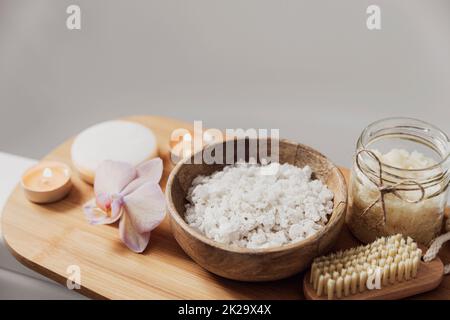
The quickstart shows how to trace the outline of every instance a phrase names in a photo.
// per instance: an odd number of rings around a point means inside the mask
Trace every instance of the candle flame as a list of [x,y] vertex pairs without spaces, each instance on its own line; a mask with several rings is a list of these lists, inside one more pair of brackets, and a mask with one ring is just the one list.
[[53,175],[53,173],[51,169],[47,167],[47,168],[44,169],[42,175],[43,178],[51,178]]
[[192,138],[191,134],[187,133],[183,136],[183,140],[186,141],[191,141],[192,139]]

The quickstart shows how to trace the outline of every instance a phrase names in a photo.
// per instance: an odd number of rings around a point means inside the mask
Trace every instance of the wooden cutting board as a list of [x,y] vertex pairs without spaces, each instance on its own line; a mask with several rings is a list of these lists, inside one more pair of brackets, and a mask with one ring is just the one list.
[[[171,233],[167,218],[152,234],[150,244],[144,254],[136,254],[128,250],[119,239],[117,225],[91,226],[86,222],[81,206],[93,196],[92,188],[75,176],[73,180],[74,187],[68,197],[62,201],[48,205],[36,205],[27,201],[20,187],[16,187],[4,208],[2,222],[3,234],[7,245],[14,256],[22,263],[32,269],[64,285],[69,275],[68,266],[78,265],[81,270],[81,293],[92,298],[123,299],[303,299],[301,274],[281,281],[262,283],[246,283],[223,279],[204,270],[188,257],[177,244]],[[127,118],[150,127],[155,133],[160,145],[160,155],[166,163],[162,185],[164,188],[171,166],[168,158],[170,133],[177,128],[193,129],[191,124],[167,118],[150,116],[137,116]],[[422,299],[450,299],[450,276],[447,276],[436,290],[414,297]],[[50,153],[45,159],[61,161],[71,165],[70,156],[72,138]],[[358,243],[344,227],[336,248],[347,248]],[[446,247],[440,254],[443,261],[450,261],[450,248]]]

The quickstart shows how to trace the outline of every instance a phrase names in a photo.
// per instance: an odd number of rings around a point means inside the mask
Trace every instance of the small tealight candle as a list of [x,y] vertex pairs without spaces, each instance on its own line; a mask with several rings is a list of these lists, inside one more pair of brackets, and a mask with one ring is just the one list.
[[181,159],[189,157],[195,152],[194,149],[194,144],[192,140],[192,135],[189,133],[185,133],[182,137],[181,141],[171,141],[171,156],[172,160],[174,163],[178,163]]
[[44,161],[29,169],[24,173],[21,180],[21,184],[27,198],[31,201],[37,203],[48,203],[57,201],[66,196],[72,187],[71,178],[71,170],[66,164],[52,161]]

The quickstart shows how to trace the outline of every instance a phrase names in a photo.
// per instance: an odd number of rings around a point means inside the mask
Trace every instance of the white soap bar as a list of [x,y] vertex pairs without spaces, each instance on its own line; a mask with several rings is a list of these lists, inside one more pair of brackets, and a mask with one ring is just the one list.
[[72,145],[71,151],[72,161],[81,178],[87,182],[93,184],[97,167],[102,161],[107,160],[122,161],[137,165],[147,160],[157,156],[158,152],[157,143],[155,136],[151,130],[144,126],[133,122],[123,121],[118,120],[100,123],[88,128],[79,134],[75,139]]

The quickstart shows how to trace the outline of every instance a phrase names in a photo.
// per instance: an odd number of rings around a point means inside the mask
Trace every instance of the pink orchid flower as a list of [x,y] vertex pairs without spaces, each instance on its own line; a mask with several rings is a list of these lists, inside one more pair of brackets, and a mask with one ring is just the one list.
[[142,253],[148,245],[151,231],[157,227],[163,220],[165,216],[165,199],[159,183],[163,170],[163,164],[161,158],[155,158],[135,167],[125,162],[109,161],[102,162],[96,171],[94,186],[95,198],[85,204],[84,209],[87,220],[92,224],[111,224],[119,220],[119,230],[121,239],[133,252]]

